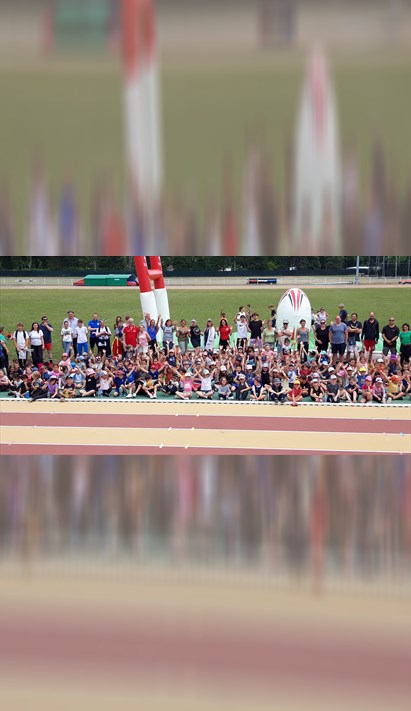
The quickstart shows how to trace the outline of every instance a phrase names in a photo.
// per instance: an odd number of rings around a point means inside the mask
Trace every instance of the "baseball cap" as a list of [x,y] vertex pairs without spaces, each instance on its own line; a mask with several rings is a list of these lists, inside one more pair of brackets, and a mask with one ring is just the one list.
[[328,369],[329,372],[331,372],[335,371],[335,368],[332,366],[331,365]]
[[88,368],[86,371],[86,374],[89,375],[94,375],[94,370],[92,368]]
[[247,371],[248,370],[252,370],[252,365],[248,364],[246,366]]
[[337,379],[337,376],[334,374],[332,374],[331,377],[331,379]]
[[283,324],[289,324],[289,321],[287,320],[283,320]]
[[57,376],[53,375],[50,375],[49,379],[50,381],[53,380],[57,380]]
[[359,371],[362,372],[366,372],[367,369],[365,369],[367,368],[363,366],[359,368]]
[[391,354],[390,359],[390,360],[395,361],[397,360],[397,355],[395,354]]
[[227,370],[226,366],[222,365],[220,368],[220,371],[225,371]]
[[241,373],[239,374],[239,378],[244,379],[245,379],[245,374]]
[[371,376],[367,376],[366,379],[366,381],[372,381],[372,377]]
[[299,385],[300,384],[300,380],[296,379],[294,382],[295,385]]
[[186,377],[191,377],[191,373],[190,372],[186,372],[184,376],[184,377],[188,378]]
[[209,371],[208,369],[204,369],[203,372],[204,375],[209,375]]
[[384,359],[382,358],[378,358],[377,361],[379,363],[383,363],[384,361]]
[[262,367],[264,368],[268,368],[270,366],[266,363],[264,363]]
[[67,353],[63,353],[62,357],[64,358],[68,358],[69,357]]
[[317,383],[319,382],[318,378],[313,378],[311,382],[313,383]]
[[383,383],[382,378],[378,378],[380,377],[376,378],[376,382],[382,383],[382,381]]

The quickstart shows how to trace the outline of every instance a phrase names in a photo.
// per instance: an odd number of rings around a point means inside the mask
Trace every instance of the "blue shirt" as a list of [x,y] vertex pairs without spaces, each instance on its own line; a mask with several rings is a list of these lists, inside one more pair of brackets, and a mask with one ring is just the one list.
[[[52,332],[50,332],[46,326],[40,323],[39,328],[43,335],[45,345],[46,344],[50,344],[52,341]],[[48,324],[52,329],[52,324],[48,323]]]
[[[90,320],[88,323],[88,327],[94,329],[99,329],[100,327],[100,321],[98,320]],[[95,338],[96,336],[95,332],[91,332],[90,334],[92,338]]]
[[347,330],[347,325],[342,322],[338,325],[335,323],[330,326],[330,333],[332,334],[331,343],[334,345],[340,345],[345,343],[345,334]]

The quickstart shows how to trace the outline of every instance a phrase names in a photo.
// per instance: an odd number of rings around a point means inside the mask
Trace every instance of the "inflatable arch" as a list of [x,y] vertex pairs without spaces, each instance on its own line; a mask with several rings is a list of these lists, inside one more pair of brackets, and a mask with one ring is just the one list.
[[[147,261],[147,257],[143,256],[135,256],[134,258],[140,291],[141,306],[144,314],[149,313],[151,317],[157,320],[159,314],[166,321],[170,316],[168,296],[165,284],[162,265],[160,256],[149,256],[150,266]],[[154,291],[152,288],[152,281],[154,286]]]

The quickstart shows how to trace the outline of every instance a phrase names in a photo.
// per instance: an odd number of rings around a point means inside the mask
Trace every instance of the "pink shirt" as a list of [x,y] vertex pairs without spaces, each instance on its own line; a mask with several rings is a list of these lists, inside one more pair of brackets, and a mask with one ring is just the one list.
[[137,337],[138,339],[138,345],[141,347],[148,347],[149,343],[149,340],[148,335],[146,331],[142,332],[139,332]]

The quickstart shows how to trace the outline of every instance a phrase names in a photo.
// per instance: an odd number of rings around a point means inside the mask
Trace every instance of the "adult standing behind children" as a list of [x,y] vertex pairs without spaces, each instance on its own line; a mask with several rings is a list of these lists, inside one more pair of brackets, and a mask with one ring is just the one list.
[[337,315],[334,322],[330,324],[329,334],[333,359],[333,365],[335,366],[338,360],[343,361],[348,339],[348,329],[346,324],[342,322],[340,315]]
[[390,316],[388,324],[384,326],[382,330],[383,346],[383,353],[386,357],[390,351],[391,354],[397,354],[397,343],[400,333],[398,326],[395,323],[395,318]]
[[[77,333],[78,319],[76,318],[73,310],[67,311],[67,318],[70,327],[72,331],[72,345],[74,356],[75,358],[78,354],[77,343]],[[62,322],[62,329],[64,325],[64,321]]]
[[43,362],[43,353],[44,343],[43,334],[41,330],[38,322],[33,322],[31,330],[29,334],[33,365],[37,367],[41,363]]
[[98,338],[97,334],[100,328],[100,320],[97,313],[94,313],[92,318],[87,325],[89,333],[90,343],[90,351],[94,354],[94,349],[97,344]]
[[361,340],[363,341],[364,347],[368,355],[368,362],[371,363],[374,351],[377,344],[379,340],[379,324],[375,316],[374,312],[370,312],[369,317],[364,323],[362,329]]
[[52,348],[52,342],[53,326],[49,322],[47,316],[43,316],[40,325],[40,329],[43,335],[43,357],[50,361],[54,360],[53,359]]

